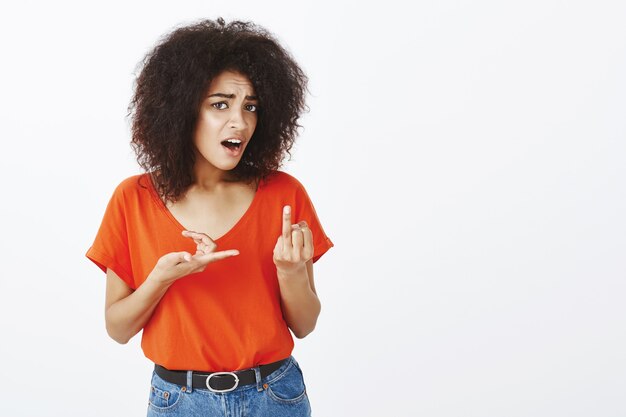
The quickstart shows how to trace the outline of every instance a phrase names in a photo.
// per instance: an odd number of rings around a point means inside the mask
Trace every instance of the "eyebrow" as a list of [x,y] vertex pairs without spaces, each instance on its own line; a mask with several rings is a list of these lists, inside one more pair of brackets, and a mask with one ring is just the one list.
[[[235,94],[215,93],[208,96],[207,97],[207,98],[214,97],[221,97],[225,98],[232,99],[236,97]],[[248,100],[258,100],[258,96],[246,96],[245,99]]]

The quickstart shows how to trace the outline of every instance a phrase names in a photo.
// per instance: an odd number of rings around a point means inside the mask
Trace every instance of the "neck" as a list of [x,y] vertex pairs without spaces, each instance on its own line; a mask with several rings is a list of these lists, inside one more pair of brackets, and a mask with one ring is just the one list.
[[194,181],[191,187],[204,191],[213,191],[218,190],[229,184],[232,184],[235,180],[232,172],[219,169],[205,161],[198,161],[197,159],[194,169]]

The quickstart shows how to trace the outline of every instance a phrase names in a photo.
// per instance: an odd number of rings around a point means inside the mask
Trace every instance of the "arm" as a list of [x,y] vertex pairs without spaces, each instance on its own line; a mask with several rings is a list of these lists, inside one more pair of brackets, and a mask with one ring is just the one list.
[[321,304],[315,290],[313,274],[313,262],[308,260],[304,268],[290,274],[286,273],[278,272],[278,278],[281,295],[281,302],[285,319],[289,327],[297,338],[303,338],[313,331],[321,310]]
[[288,326],[297,338],[303,338],[314,330],[321,309],[321,305],[315,290],[313,274],[313,240],[312,233],[304,220],[296,224],[291,225],[291,206],[285,206],[283,210],[282,225],[282,233],[279,237],[274,250],[273,259],[276,266],[281,298],[281,303],[285,320]]
[[134,292],[113,270],[107,269],[107,276],[105,310],[105,316],[106,328],[109,336],[119,343],[125,344],[144,327],[161,299],[170,285],[160,283],[156,280],[149,277]]
[[118,343],[125,344],[144,327],[152,315],[156,307],[170,286],[177,280],[192,273],[201,272],[209,263],[240,254],[237,250],[231,250],[215,252],[217,245],[206,234],[184,231],[183,235],[193,239],[197,246],[197,252],[193,256],[186,252],[173,252],[162,256],[144,282],[134,291],[111,269],[107,269],[107,281],[105,307],[105,318],[107,333]]

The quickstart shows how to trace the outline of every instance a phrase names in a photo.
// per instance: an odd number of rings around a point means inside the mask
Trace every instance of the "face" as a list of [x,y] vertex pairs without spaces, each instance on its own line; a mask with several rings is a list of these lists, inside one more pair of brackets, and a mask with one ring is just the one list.
[[237,72],[224,71],[213,79],[201,104],[193,141],[197,151],[197,163],[206,163],[218,169],[226,171],[234,169],[240,160],[254,132],[257,122],[257,111],[258,103],[252,83],[246,76]]

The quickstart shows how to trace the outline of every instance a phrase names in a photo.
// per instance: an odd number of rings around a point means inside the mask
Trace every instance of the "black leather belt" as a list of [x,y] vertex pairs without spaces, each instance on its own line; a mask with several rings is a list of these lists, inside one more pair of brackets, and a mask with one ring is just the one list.
[[[254,369],[247,369],[245,370],[230,372],[216,372],[210,373],[193,371],[192,378],[192,388],[208,389],[214,392],[228,392],[233,390],[239,386],[257,383]],[[187,371],[173,370],[169,370],[159,365],[155,365],[155,373],[164,380],[168,382],[183,386],[187,386]],[[284,359],[270,364],[260,366],[261,377],[266,377],[280,367],[288,359]]]

